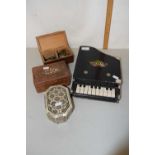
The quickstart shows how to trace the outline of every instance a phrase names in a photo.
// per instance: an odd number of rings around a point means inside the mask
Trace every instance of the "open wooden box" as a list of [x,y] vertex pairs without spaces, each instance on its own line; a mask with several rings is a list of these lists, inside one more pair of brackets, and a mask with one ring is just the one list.
[[73,53],[70,47],[69,46],[66,35],[65,31],[58,31],[60,32],[50,33],[52,34],[47,34],[39,36],[36,37],[37,42],[39,50],[42,60],[44,64],[47,64],[58,61],[63,60],[67,63],[73,62],[74,58]]

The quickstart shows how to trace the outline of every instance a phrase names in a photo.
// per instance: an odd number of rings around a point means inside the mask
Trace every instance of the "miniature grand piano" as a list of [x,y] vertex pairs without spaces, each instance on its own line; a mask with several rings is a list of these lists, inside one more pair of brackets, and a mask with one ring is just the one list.
[[109,55],[103,53],[96,49],[92,47],[86,46],[81,46],[79,50],[79,51],[74,72],[73,76],[72,91],[73,96],[79,97],[83,97],[93,99],[115,102],[119,102],[120,98],[121,78],[121,72],[120,61],[119,59]]

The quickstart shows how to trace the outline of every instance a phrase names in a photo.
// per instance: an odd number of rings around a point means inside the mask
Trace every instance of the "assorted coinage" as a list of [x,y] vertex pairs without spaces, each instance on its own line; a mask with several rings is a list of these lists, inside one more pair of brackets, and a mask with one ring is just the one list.
[[48,118],[54,122],[57,123],[61,123],[66,121],[72,112],[74,108],[74,106],[71,98],[70,95],[68,88],[61,85],[56,85],[48,88],[48,89],[45,93],[45,107],[47,114]]

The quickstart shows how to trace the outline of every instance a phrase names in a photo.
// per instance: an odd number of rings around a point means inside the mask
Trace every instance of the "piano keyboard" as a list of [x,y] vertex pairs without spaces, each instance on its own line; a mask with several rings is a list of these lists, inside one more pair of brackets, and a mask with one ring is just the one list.
[[111,98],[115,98],[115,88],[111,88],[101,87],[103,86],[99,87],[97,85],[97,87],[89,85],[87,85],[77,84],[75,89],[75,93],[80,94],[87,95],[98,96]]

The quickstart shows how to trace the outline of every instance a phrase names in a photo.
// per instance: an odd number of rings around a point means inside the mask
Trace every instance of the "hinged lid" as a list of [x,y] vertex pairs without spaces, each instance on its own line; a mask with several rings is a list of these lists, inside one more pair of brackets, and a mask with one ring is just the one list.
[[65,61],[58,61],[60,62],[56,62],[40,66],[33,67],[32,69],[33,77],[33,81],[36,89],[38,93],[41,92],[45,91],[48,88],[53,85],[61,85],[68,86],[70,84],[71,80],[71,74],[68,66]]
[[[34,67],[32,68],[33,76],[33,77],[35,84],[43,84],[41,83],[47,82],[49,81],[51,85],[55,83],[59,80],[63,81],[64,78],[69,78],[69,80],[71,76],[70,71],[66,63],[64,62],[66,61],[60,61],[58,62],[53,63],[46,65],[45,65]],[[61,84],[60,82],[59,84]]]
[[53,33],[43,35],[36,37],[39,49],[42,55],[46,57],[46,55],[50,52],[48,51],[52,51],[54,52],[59,49],[68,49],[69,47],[69,46],[66,35],[65,31],[61,31]]

